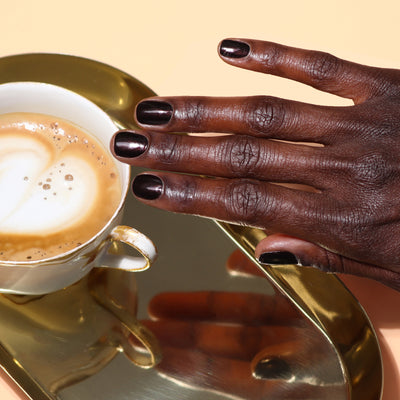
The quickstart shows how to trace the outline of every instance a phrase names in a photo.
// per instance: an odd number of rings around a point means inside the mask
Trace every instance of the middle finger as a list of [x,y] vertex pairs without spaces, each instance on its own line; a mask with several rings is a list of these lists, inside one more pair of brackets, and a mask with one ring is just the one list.
[[327,183],[326,174],[321,174],[321,169],[328,170],[329,159],[324,155],[326,148],[260,139],[245,135],[235,135],[212,137],[197,137],[182,135],[164,135],[148,132],[119,131],[112,139],[111,148],[114,154],[119,160],[133,165],[162,170],[229,178],[251,178],[273,182],[296,183],[313,186],[321,190]]

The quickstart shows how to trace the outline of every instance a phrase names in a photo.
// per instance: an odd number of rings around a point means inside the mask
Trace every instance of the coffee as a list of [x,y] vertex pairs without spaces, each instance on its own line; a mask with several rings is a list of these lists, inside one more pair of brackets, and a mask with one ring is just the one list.
[[89,240],[106,225],[116,210],[121,198],[121,185],[117,168],[111,156],[97,139],[77,126],[62,119],[46,115],[29,113],[12,113],[0,115],[0,260],[17,261],[31,261],[49,258],[73,249]]

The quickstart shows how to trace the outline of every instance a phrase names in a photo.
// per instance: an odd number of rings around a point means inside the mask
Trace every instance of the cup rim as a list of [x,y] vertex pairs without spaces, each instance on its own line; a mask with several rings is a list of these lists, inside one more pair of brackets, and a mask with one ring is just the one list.
[[[21,260],[16,261],[6,260],[0,260],[0,266],[6,266],[29,267],[29,268],[42,266],[44,264],[51,264],[58,261],[63,262],[74,254],[78,253],[85,248],[89,246],[99,238],[110,226],[116,219],[120,213],[125,203],[128,192],[131,174],[131,170],[129,165],[122,163],[114,158],[108,148],[102,143],[106,151],[110,152],[113,162],[125,169],[126,173],[124,177],[120,175],[122,193],[118,205],[106,224],[91,238],[78,246],[65,252],[49,257],[36,260],[25,261]],[[93,102],[87,98],[69,89],[56,85],[43,82],[27,81],[19,81],[17,82],[9,82],[0,84],[0,88],[8,86],[12,87],[17,86],[45,87],[51,90],[66,93],[72,98],[73,97],[84,103],[86,107],[92,108],[96,112],[104,117],[104,121],[114,128],[114,132],[118,132],[118,127],[107,113]],[[51,115],[44,112],[43,115]]]

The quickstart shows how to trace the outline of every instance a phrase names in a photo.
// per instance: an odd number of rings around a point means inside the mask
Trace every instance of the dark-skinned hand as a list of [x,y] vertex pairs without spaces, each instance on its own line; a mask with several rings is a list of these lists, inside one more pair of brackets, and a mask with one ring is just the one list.
[[[202,291],[198,292],[171,292],[158,294],[151,300],[148,308],[150,319],[141,322],[151,330],[159,340],[163,354],[163,359],[156,369],[165,377],[182,383],[188,386],[220,393],[236,399],[256,400],[267,399],[337,399],[343,397],[343,386],[338,385],[336,368],[332,368],[330,361],[334,355],[326,351],[328,345],[320,334],[302,316],[288,300],[280,294],[271,295],[255,293]],[[227,261],[228,272],[251,276],[263,276],[255,265],[240,251],[235,251]],[[136,344],[133,337],[131,343]]]
[[[118,132],[111,142],[111,149],[120,161],[134,165],[153,169],[158,171],[138,175],[133,181],[133,191],[137,198],[147,204],[170,211],[199,215],[263,229],[270,235],[257,246],[256,255],[264,264],[296,264],[316,267],[329,272],[347,273],[373,278],[400,291],[400,71],[366,66],[342,60],[326,53],[293,48],[269,42],[244,39],[231,39],[220,42],[219,53],[224,61],[235,66],[295,80],[323,91],[353,100],[354,105],[337,107],[316,105],[267,96],[222,98],[200,97],[156,97],[139,102],[136,111],[136,120],[143,130]],[[202,137],[169,133],[184,133],[205,132],[228,133],[215,137]]]

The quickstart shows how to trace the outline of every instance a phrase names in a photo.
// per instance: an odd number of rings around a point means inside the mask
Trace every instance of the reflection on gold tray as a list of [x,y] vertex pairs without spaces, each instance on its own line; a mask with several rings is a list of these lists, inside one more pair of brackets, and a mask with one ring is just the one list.
[[[256,263],[273,285],[297,307],[309,329],[308,335],[312,335],[325,345],[325,360],[335,367],[326,369],[333,375],[323,378],[331,383],[324,395],[314,399],[341,400],[377,400],[381,397],[382,381],[382,367],[377,339],[368,319],[360,306],[338,279],[318,271],[288,266],[265,268]],[[77,57],[49,54],[28,54],[6,57],[0,60],[0,83],[16,81],[41,81],[65,87],[85,96],[106,111],[120,128],[134,128],[133,108],[140,99],[153,95],[152,91],[131,76],[109,66],[93,61]],[[1,349],[0,354],[2,365],[19,385],[34,399],[53,398],[55,392],[72,381],[81,379],[84,374],[90,375],[95,373],[100,364],[93,368],[91,362],[86,362],[86,367],[74,376],[68,375],[51,376],[51,371],[46,373],[48,365],[30,365],[23,356],[14,342],[10,345],[7,335],[11,334],[0,330]],[[261,231],[218,222],[218,226],[255,262],[253,255],[254,246],[263,235]],[[30,308],[41,302],[47,302],[45,298],[18,305],[18,313],[12,318],[6,315],[19,302],[5,296],[0,304],[0,317],[5,321],[9,318],[16,324],[13,330],[18,331],[18,325],[28,317]],[[93,349],[102,348],[100,358],[105,364],[114,358],[123,337],[118,332],[119,343],[116,337],[95,333],[96,340]],[[31,322],[30,335],[40,334],[47,344],[46,333],[59,328],[45,325],[53,322],[40,313]],[[169,235],[159,239],[166,242],[166,254],[175,244],[177,253],[183,247],[189,248],[193,255],[196,251],[190,244],[191,237],[184,238],[185,246],[180,242],[171,242]],[[212,268],[218,268],[207,261],[203,270],[210,274],[206,282],[221,289],[228,285],[225,281],[219,282]],[[177,398],[177,391],[167,387],[164,380],[156,396],[139,398]],[[163,269],[161,260],[153,268],[159,271],[145,273],[154,280],[156,287],[157,275],[162,277],[166,286],[170,275]],[[176,277],[177,290],[189,287],[191,280],[184,277],[183,269],[192,266],[180,265],[181,270]],[[278,396],[269,398],[285,399],[285,390],[304,378],[304,371],[289,382],[284,382]],[[177,230],[173,236],[178,237],[181,229],[197,229],[197,225],[191,220],[184,220],[183,228],[174,223],[173,228]],[[164,217],[154,211],[157,220],[154,233],[149,235],[153,239],[161,230],[161,218],[171,218],[179,222],[178,216]],[[81,295],[79,285],[64,292],[77,291],[66,296],[63,301],[77,301]],[[186,399],[203,398],[196,390],[187,393]],[[105,325],[116,323],[113,315],[107,315]],[[182,387],[190,384],[181,381],[178,386],[181,399],[184,393]],[[112,398],[118,399],[118,390],[123,390],[116,385]],[[149,376],[158,383],[159,376],[151,371]],[[152,285],[148,284],[143,292],[151,292]],[[308,373],[308,381],[313,381],[313,371]],[[210,393],[219,391],[211,385],[208,389]],[[162,255],[162,243],[156,242]],[[97,315],[97,311],[90,311],[89,316]],[[200,223],[199,229],[210,229]],[[54,356],[49,349],[49,360]],[[137,389],[129,388],[130,395]],[[92,324],[89,317],[84,323]],[[7,330],[8,323],[4,322],[4,329]],[[58,398],[68,399],[68,394]],[[196,253],[196,257],[200,258],[204,255]],[[121,279],[112,275],[110,279]],[[69,336],[65,340],[71,345]],[[129,215],[130,204],[126,207]],[[76,327],[71,327],[71,335]],[[333,384],[335,390],[329,391]],[[82,288],[87,286],[81,281]],[[193,289],[199,288],[193,283]],[[222,398],[226,398],[222,389]],[[88,296],[84,289],[83,296]],[[99,307],[93,303],[91,307]]]
[[[64,290],[44,296],[31,296],[1,295],[0,300],[0,313],[7,322],[0,325],[0,337],[12,344],[12,348],[16,350],[12,356],[27,371],[35,371],[34,379],[39,381],[48,389],[51,394],[55,394],[64,388],[94,374],[107,365],[116,354],[121,346],[125,348],[128,337],[119,320],[100,306],[89,293],[89,279],[87,277],[76,284]],[[128,295],[123,306],[128,308],[132,315],[136,315],[136,292],[134,279],[128,275],[124,276],[99,269],[90,274],[90,279],[97,279],[96,274],[108,273],[107,281],[115,285],[115,280]]]

